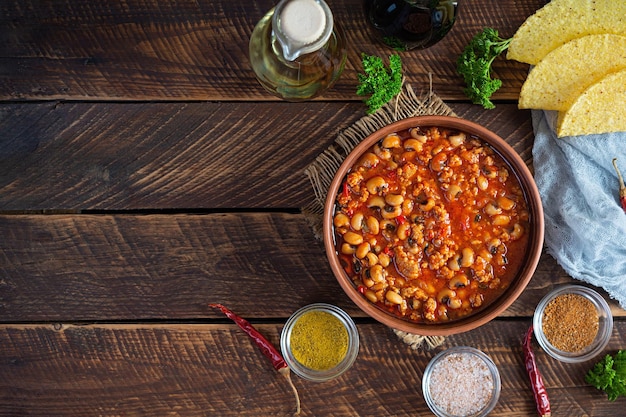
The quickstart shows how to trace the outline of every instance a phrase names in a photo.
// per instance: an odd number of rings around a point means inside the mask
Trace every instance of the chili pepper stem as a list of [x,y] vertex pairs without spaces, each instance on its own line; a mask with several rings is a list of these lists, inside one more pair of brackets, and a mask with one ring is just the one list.
[[301,411],[301,407],[299,395],[297,389],[294,384],[291,378],[291,374],[290,369],[289,367],[283,367],[285,368],[281,368],[278,372],[286,378],[294,394],[296,401],[296,410],[294,414],[295,415],[299,415]]
[[616,162],[618,158],[613,158],[612,163],[618,176],[619,184],[619,196],[621,205],[623,210],[626,212],[626,186],[624,182],[624,180]]
[[221,304],[213,303],[208,306],[219,310],[236,324],[247,334],[251,337],[257,346],[267,358],[271,360],[274,367],[278,372],[286,378],[295,395],[296,403],[296,410],[295,415],[299,415],[301,410],[300,400],[298,392],[290,377],[290,370],[281,354],[252,324],[229,309]]

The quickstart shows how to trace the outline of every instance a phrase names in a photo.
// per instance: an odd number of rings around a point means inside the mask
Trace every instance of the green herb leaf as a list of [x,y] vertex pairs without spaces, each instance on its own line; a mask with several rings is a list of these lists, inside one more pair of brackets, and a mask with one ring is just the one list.
[[608,353],[603,360],[595,364],[593,368],[586,374],[585,381],[589,384],[600,390],[604,390],[613,383],[616,373],[613,368],[614,360]]
[[626,381],[626,350],[619,350],[614,356],[614,367],[618,376]]
[[497,30],[487,27],[473,37],[469,44],[465,48],[457,60],[457,72],[463,76],[466,86],[463,90],[464,94],[476,104],[480,104],[486,109],[491,109],[495,107],[490,98],[494,92],[498,90],[502,85],[502,81],[498,79],[492,79],[490,72],[493,61],[508,48],[512,38],[504,39],[500,37]]
[[604,391],[607,395],[609,401],[614,401],[621,396],[626,396],[626,350],[619,350],[614,357],[607,354],[602,360],[595,364],[593,368],[585,375],[585,381],[596,388]]
[[368,114],[373,113],[387,103],[401,91],[402,83],[402,64],[400,56],[396,54],[389,56],[389,64],[388,68],[380,57],[362,54],[362,63],[365,74],[357,74],[359,84],[356,91],[357,95],[369,95],[370,97],[364,100],[368,107]]

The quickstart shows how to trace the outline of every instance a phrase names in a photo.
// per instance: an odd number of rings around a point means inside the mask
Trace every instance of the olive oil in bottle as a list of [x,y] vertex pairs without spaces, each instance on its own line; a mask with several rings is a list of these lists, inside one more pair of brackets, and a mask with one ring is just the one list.
[[287,101],[299,101],[311,99],[321,94],[334,84],[344,69],[347,54],[345,46],[345,39],[342,29],[334,22],[331,10],[323,0],[282,0],[260,20],[254,29],[249,44],[250,62],[258,81],[269,92]]

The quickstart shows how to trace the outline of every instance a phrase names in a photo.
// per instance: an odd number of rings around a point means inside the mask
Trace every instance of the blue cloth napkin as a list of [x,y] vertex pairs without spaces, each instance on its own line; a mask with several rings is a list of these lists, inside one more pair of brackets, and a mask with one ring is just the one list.
[[619,202],[619,184],[617,175],[612,164],[612,159],[616,158],[622,175],[626,174],[626,132],[557,138],[555,131],[556,111],[532,110],[532,117],[535,139],[533,149],[533,162],[536,182],[542,199],[545,217],[545,243],[548,253],[552,255],[568,274],[574,278],[604,289],[610,296],[618,301],[622,308],[626,308],[626,216]]

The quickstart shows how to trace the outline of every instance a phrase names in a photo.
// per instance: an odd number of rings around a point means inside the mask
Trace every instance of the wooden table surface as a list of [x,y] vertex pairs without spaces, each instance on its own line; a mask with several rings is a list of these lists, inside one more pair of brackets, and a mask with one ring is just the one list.
[[[544,252],[531,284],[507,311],[479,329],[450,337],[435,351],[414,351],[386,327],[366,317],[341,290],[330,271],[321,242],[315,238],[301,210],[314,198],[305,170],[341,131],[366,114],[364,105],[355,93],[362,52],[384,56],[392,52],[372,39],[362,13],[362,0],[329,0],[329,5],[347,33],[348,57],[345,70],[335,87],[313,102],[289,103],[270,97],[256,81],[248,62],[248,39],[255,24],[275,1],[179,0],[136,0],[93,2],[74,0],[5,0],[0,5],[0,416],[120,416],[289,415],[295,410],[291,390],[245,334],[206,304],[220,301],[248,319],[276,345],[285,320],[298,308],[313,302],[329,302],[346,310],[357,322],[362,345],[355,365],[342,377],[322,384],[295,378],[305,416],[393,416],[430,414],[419,387],[426,364],[437,352],[454,345],[472,345],[493,357],[502,375],[502,394],[493,416],[532,416],[537,414],[522,359],[521,341],[538,300],[555,285],[573,280]],[[406,80],[419,92],[431,87],[459,116],[476,121],[504,137],[532,168],[533,134],[529,111],[517,110],[517,98],[529,66],[500,58],[493,67],[504,83],[495,96],[497,109],[487,111],[466,101],[454,63],[464,44],[485,25],[496,28],[508,38],[545,0],[462,0],[458,20],[449,36],[429,50],[402,53]],[[555,416],[614,416],[623,413],[623,401],[609,402],[604,394],[585,384],[583,375],[594,363],[566,364],[551,359],[534,343]],[[613,302],[616,325],[606,353],[626,346],[624,312]]]

